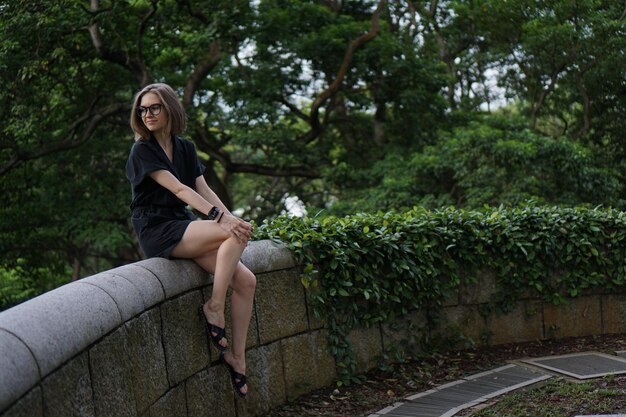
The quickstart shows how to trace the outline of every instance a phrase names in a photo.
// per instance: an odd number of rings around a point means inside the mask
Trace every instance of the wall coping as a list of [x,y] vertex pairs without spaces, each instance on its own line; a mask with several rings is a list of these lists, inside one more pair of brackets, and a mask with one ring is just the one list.
[[[86,277],[57,288],[0,313],[0,412],[9,406],[43,379],[72,358],[127,321],[158,304],[185,292],[212,284],[212,277],[191,260],[169,260],[162,258],[151,258]],[[242,257],[242,262],[255,274],[286,269],[296,266],[296,261],[288,249],[270,240],[250,242]]]

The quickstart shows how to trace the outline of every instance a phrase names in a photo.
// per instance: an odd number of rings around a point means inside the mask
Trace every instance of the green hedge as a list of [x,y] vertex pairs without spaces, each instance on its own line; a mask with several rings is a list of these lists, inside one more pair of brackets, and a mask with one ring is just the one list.
[[304,265],[302,284],[311,290],[316,313],[326,316],[331,332],[331,346],[339,367],[341,382],[346,383],[353,378],[354,356],[347,338],[348,331],[356,325],[370,325],[404,315],[411,310],[422,310],[434,318],[446,296],[457,290],[461,282],[471,283],[484,268],[493,269],[497,278],[498,293],[492,304],[497,310],[507,311],[518,296],[529,291],[546,301],[559,304],[589,288],[609,289],[626,283],[626,215],[620,211],[605,209],[530,207],[516,209],[494,208],[477,211],[446,209],[433,211],[417,208],[404,213],[357,214],[345,217],[307,218],[281,217],[259,227],[255,237],[274,239],[287,245]]

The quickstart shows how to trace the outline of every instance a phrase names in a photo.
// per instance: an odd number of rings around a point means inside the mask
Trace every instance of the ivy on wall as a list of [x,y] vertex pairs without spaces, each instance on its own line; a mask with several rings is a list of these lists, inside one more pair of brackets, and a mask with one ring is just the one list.
[[340,383],[348,383],[354,379],[354,353],[347,337],[349,330],[358,325],[370,325],[400,317],[412,310],[422,310],[431,318],[435,317],[444,299],[458,289],[462,282],[471,284],[485,267],[495,271],[498,292],[492,304],[500,311],[506,312],[520,295],[529,293],[541,297],[544,301],[559,304],[587,289],[600,287],[606,290],[626,283],[626,213],[610,209],[567,208],[530,206],[522,208],[491,208],[480,211],[467,211],[450,208],[432,211],[418,208],[402,213],[357,214],[344,217],[308,218],[280,217],[259,227],[255,237],[277,240],[289,247],[303,265],[302,284],[310,289],[316,314],[326,317],[330,333],[330,345],[337,362]]

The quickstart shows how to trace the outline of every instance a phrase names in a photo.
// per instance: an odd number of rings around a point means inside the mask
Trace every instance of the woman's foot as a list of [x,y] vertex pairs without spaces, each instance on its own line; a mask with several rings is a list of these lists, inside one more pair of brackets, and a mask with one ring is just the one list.
[[228,347],[228,343],[225,330],[225,322],[223,308],[215,307],[209,299],[202,307],[202,312],[204,316],[212,343],[221,352],[225,351]]
[[237,357],[231,352],[227,352],[220,354],[220,360],[225,364],[229,371],[233,387],[235,391],[241,398],[245,398],[248,391],[247,382],[245,374],[246,368],[245,357]]

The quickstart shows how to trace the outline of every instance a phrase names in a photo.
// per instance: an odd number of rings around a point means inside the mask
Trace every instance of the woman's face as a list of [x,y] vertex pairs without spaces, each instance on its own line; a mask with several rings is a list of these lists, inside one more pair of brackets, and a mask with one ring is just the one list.
[[154,134],[164,131],[167,127],[168,121],[168,116],[164,106],[159,97],[155,93],[149,92],[142,96],[140,103],[140,111],[142,120],[146,127]]

